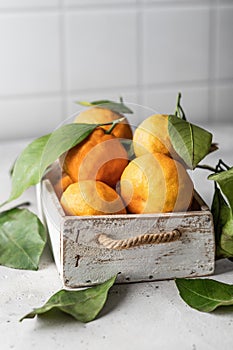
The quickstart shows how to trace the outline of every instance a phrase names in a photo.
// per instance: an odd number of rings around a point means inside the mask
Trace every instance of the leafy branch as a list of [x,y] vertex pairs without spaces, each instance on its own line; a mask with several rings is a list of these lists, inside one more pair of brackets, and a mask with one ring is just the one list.
[[220,158],[216,166],[214,167],[204,164],[206,165],[197,165],[197,169],[198,168],[211,171],[212,172],[217,173],[221,172],[225,170],[229,170],[231,168],[221,159]]
[[88,107],[99,107],[108,109],[113,111],[113,112],[121,114],[122,113],[129,114],[133,114],[133,111],[123,103],[123,98],[121,97],[119,98],[120,102],[116,102],[109,100],[98,100],[90,102],[84,101],[76,101],[77,104]]
[[185,114],[185,113],[181,105],[181,98],[182,96],[180,92],[179,91],[177,98],[176,107],[174,115],[179,118],[186,121],[187,120]]

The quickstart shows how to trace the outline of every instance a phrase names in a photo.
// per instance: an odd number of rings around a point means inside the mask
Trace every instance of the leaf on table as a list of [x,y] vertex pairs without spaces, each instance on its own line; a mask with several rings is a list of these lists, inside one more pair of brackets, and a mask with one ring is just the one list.
[[232,166],[229,170],[223,171],[222,172],[209,175],[208,179],[211,180],[213,180],[217,182],[223,193],[226,197],[231,207],[232,212],[233,210],[233,168]]
[[133,114],[133,111],[129,108],[123,103],[122,99],[120,99],[120,102],[116,102],[109,100],[99,100],[90,102],[84,101],[77,101],[76,103],[84,106],[95,107],[100,107],[108,109],[113,111],[114,112],[118,113]]
[[46,232],[44,227],[36,215],[26,209],[22,209],[14,208],[0,213],[0,265],[6,266],[19,269],[33,270],[37,270],[38,268],[40,258],[46,243]]
[[65,125],[56,130],[52,133],[41,137],[35,140],[26,147],[16,161],[13,171],[12,178],[12,189],[8,202],[19,197],[27,188],[38,183],[41,179],[46,168],[65,152],[84,140],[97,126],[93,124],[79,124],[76,123]]
[[215,233],[216,249],[216,258],[226,258],[233,257],[233,223],[232,210],[226,202],[219,188],[216,187],[211,208],[211,211],[213,215]]
[[212,134],[205,130],[197,126],[175,116],[169,114],[168,125],[168,130],[172,145],[176,152],[183,160],[190,169],[194,169],[198,164],[210,151],[212,139]]
[[221,306],[233,305],[233,285],[223,283],[210,279],[193,279],[177,278],[175,282],[180,294],[181,298],[191,307],[200,311],[206,312],[210,312]]
[[106,301],[109,290],[115,282],[116,276],[115,276],[110,279],[99,285],[82,290],[74,291],[61,290],[56,293],[41,307],[35,309],[20,320],[21,321],[26,318],[33,318],[37,315],[43,314],[55,308],[74,317],[77,320],[85,323],[94,320],[99,313],[103,307]]

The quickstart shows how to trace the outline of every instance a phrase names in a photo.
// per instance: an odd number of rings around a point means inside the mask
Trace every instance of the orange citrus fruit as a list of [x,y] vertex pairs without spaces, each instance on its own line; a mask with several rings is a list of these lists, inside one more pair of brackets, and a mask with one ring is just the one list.
[[151,116],[146,119],[139,125],[135,131],[133,138],[133,143],[135,155],[138,157],[148,152],[153,153],[162,153],[169,156],[173,157],[175,159],[179,159],[179,157],[176,153],[171,143],[168,131],[168,115],[156,114]]
[[65,211],[69,215],[100,215],[121,214],[125,214],[126,210],[122,200],[115,190],[110,187],[103,182],[90,180],[87,180],[74,183],[68,186],[68,187],[62,195],[61,199],[61,203]]
[[163,154],[159,153],[152,154],[148,153],[135,159],[129,163],[122,174],[120,184],[120,193],[129,212],[138,214],[143,213],[154,213],[178,211],[186,211],[191,203],[193,191],[193,184],[188,174],[182,164]]
[[67,174],[63,172],[61,176],[58,179],[54,185],[54,189],[59,199],[62,194],[71,183],[73,183],[72,179]]
[[105,131],[101,128],[97,128],[82,142],[68,151],[63,161],[63,170],[69,175],[73,182],[85,180],[91,180],[102,181],[110,186],[114,187],[120,179],[122,173],[128,162],[128,156],[126,151],[120,142],[118,138],[110,134],[105,134]]
[[[93,107],[83,111],[78,115],[77,116],[74,121],[76,123],[82,123],[99,124],[111,122],[118,119],[123,117],[123,115],[117,113],[110,110],[106,108],[97,107]],[[122,122],[118,123],[114,128],[112,132],[113,135],[119,138],[132,139],[132,130],[127,120],[127,118],[125,118]],[[101,127],[106,130],[110,129],[111,125],[106,125]]]

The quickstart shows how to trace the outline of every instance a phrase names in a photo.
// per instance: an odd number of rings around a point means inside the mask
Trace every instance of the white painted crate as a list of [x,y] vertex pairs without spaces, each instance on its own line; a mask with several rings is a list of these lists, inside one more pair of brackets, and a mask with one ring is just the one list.
[[[191,277],[213,274],[215,262],[215,246],[212,216],[210,210],[196,192],[194,196],[194,211],[160,214],[136,214],[93,216],[66,216],[49,180],[45,178],[38,188],[38,202],[41,202],[41,208],[49,233],[55,261],[64,286],[68,288],[82,287],[100,283],[118,273],[117,282],[122,283],[155,280],[169,279],[177,277]],[[159,233],[170,232],[177,229],[180,235],[178,240],[165,243],[140,245],[126,249],[117,250],[107,248],[98,242],[100,234],[104,234],[113,239],[120,240],[146,234],[153,235]]]

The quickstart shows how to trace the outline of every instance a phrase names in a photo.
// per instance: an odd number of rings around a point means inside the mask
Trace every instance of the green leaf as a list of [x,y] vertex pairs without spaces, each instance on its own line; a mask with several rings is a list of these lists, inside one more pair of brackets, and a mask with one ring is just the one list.
[[133,145],[133,141],[128,139],[120,139],[120,141],[123,146],[126,150],[128,155],[128,159],[131,160],[134,158],[135,158],[134,148]]
[[41,137],[35,140],[25,148],[21,154],[16,161],[13,168],[12,175],[12,188],[10,197],[8,201],[15,199],[21,195],[29,186],[37,184],[40,180],[38,175],[40,172],[40,160],[42,157],[44,148],[45,148],[50,136],[50,134]]
[[20,320],[21,321],[26,318],[33,318],[37,315],[43,314],[53,309],[58,309],[72,316],[77,320],[85,323],[94,320],[99,313],[103,307],[106,301],[109,290],[115,282],[116,276],[99,285],[83,290],[73,291],[61,290],[56,293],[41,307],[35,309]]
[[212,139],[212,134],[205,130],[197,126],[175,116],[169,114],[168,125],[168,129],[171,142],[175,150],[178,154],[183,160],[190,169],[194,169],[201,160],[209,153],[211,145]]
[[12,189],[8,202],[18,197],[29,187],[38,183],[41,179],[46,168],[65,152],[85,139],[97,126],[93,124],[79,124],[76,123],[65,125],[56,130],[52,133],[41,137],[35,140],[27,146],[18,158],[13,169],[12,180]]
[[220,306],[233,305],[233,285],[223,283],[210,279],[186,279],[182,278],[180,279],[176,279],[175,282],[180,294],[181,298],[191,307],[200,311],[206,312],[210,312],[214,310]]
[[44,227],[36,215],[26,209],[22,209],[14,208],[0,213],[0,265],[2,265],[14,268],[30,270],[37,270],[38,268],[39,260],[46,243],[46,232]]
[[216,258],[226,258],[233,257],[233,222],[232,213],[231,209],[223,197],[220,190],[216,186],[211,209],[213,215],[214,225],[215,230],[216,252]]
[[221,241],[220,240],[221,235],[223,226],[230,220],[232,216],[230,207],[227,204],[221,193],[220,189],[216,187],[215,190],[211,207],[211,211],[213,215],[214,224],[216,239],[217,242]]
[[223,171],[219,173],[209,175],[208,179],[216,181],[220,187],[222,191],[226,197],[231,207],[232,212],[233,210],[233,168],[232,166],[229,170]]
[[134,112],[130,109],[124,104],[122,99],[120,99],[120,102],[116,102],[109,100],[101,100],[89,102],[85,101],[78,101],[75,103],[85,106],[95,106],[104,108],[112,110],[113,112],[120,113],[131,114]]

